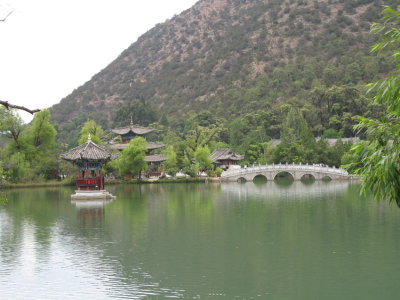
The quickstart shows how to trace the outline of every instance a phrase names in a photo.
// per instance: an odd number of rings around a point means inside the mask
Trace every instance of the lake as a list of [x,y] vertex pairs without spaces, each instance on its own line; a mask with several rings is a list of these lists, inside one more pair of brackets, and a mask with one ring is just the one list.
[[344,181],[310,183],[296,182],[193,184],[117,185],[106,188],[118,198],[110,202],[71,202],[72,187],[6,190],[8,202],[0,205],[0,299],[271,299],[398,299],[400,292],[400,265],[397,261],[400,251],[400,209],[395,205],[359,196],[359,185]]

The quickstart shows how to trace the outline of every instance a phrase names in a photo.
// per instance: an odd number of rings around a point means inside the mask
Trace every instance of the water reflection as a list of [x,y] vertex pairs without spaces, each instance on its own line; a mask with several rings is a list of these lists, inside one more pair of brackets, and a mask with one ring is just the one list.
[[75,206],[77,210],[77,218],[81,225],[85,225],[87,224],[94,225],[103,223],[105,215],[105,206],[109,204],[114,200],[109,199],[107,200],[71,200],[71,204]]
[[[396,281],[400,270],[395,263],[400,247],[400,222],[397,209],[393,211],[386,205],[360,200],[357,189],[348,182],[334,181],[327,183],[317,181],[310,185],[297,181],[285,186],[270,182],[260,185],[251,183],[139,185],[111,186],[112,193],[119,197],[114,201],[70,201],[69,192],[22,190],[11,192],[9,203],[0,209],[0,298],[9,299],[121,299],[163,299],[168,298],[191,299],[378,299],[389,299],[400,291]],[[380,288],[385,280],[389,289]],[[376,280],[378,273],[384,280]]]
[[324,196],[335,195],[345,192],[352,183],[349,181],[333,181],[329,182],[321,181],[306,182],[301,181],[277,180],[273,182],[269,181],[262,184],[258,183],[248,182],[240,184],[233,182],[227,182],[221,183],[221,189],[224,199],[228,199],[245,200],[249,198],[267,199],[270,200],[274,199],[278,200],[283,198],[286,199],[298,200],[311,199]]

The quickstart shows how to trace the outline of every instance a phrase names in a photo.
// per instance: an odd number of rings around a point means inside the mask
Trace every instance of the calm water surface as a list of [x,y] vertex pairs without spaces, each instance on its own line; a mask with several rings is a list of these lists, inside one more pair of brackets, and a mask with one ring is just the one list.
[[261,184],[248,183],[210,184],[177,184],[108,186],[117,199],[111,202],[71,202],[69,195],[74,191],[69,188],[41,188],[6,191],[9,202],[0,206],[0,299],[208,299],[398,299],[400,292],[398,281],[400,274],[400,209],[385,202],[378,203],[358,195],[358,186],[343,182],[326,182],[280,184],[272,182]]

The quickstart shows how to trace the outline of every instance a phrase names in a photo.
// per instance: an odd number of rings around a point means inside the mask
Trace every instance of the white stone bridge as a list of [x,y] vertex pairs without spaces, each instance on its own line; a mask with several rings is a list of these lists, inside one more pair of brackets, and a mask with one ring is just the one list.
[[347,180],[355,178],[354,176],[349,174],[346,170],[340,168],[317,165],[291,164],[274,164],[270,165],[263,165],[255,166],[233,170],[224,171],[221,175],[221,181],[238,181],[240,180],[251,181],[258,176],[263,176],[269,181],[273,181],[279,173],[288,173],[292,176],[294,180],[300,180],[303,178],[313,178],[316,180],[329,179],[334,180],[343,179]]

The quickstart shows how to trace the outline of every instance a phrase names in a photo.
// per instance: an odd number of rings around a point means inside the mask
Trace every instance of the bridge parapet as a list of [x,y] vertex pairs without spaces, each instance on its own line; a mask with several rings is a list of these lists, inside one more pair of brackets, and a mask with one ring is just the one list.
[[352,177],[346,170],[339,168],[319,165],[297,164],[273,164],[269,165],[261,165],[249,167],[233,170],[224,171],[221,175],[221,180],[237,180],[240,178],[244,178],[247,180],[252,180],[255,176],[259,175],[263,175],[269,180],[273,180],[277,174],[283,172],[287,172],[291,174],[295,180],[299,180],[303,176],[307,174],[312,175],[316,179],[321,179],[327,176],[333,179],[351,179]]

